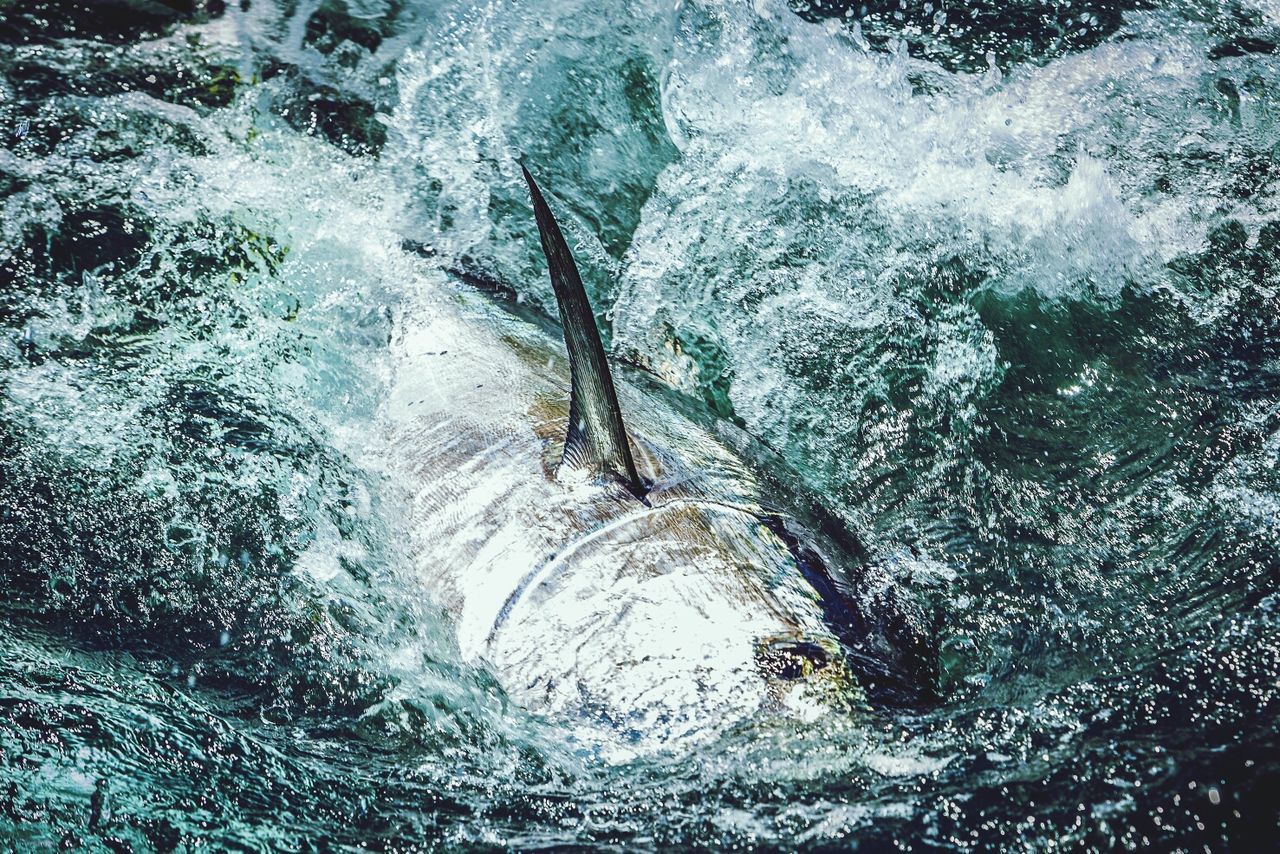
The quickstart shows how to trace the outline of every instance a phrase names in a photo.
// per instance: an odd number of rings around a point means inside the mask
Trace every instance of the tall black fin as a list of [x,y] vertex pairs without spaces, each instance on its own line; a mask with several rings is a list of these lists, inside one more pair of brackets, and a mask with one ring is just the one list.
[[520,165],[529,189],[552,284],[557,301],[571,368],[571,398],[568,430],[561,465],[612,474],[622,479],[637,497],[643,497],[644,490],[635,468],[610,371],[591,308],[574,261],[560,229],[533,178],[525,167]]

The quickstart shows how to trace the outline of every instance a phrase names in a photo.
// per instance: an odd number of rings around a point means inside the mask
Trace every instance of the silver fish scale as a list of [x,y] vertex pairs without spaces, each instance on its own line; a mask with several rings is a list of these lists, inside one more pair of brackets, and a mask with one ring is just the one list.
[[568,407],[568,369],[558,344],[537,328],[466,292],[435,295],[402,321],[398,339],[398,376],[387,411],[398,466],[413,497],[415,544],[423,589],[441,601],[455,620],[460,651],[469,659],[485,660],[515,701],[537,712],[591,718],[655,744],[708,736],[765,710],[811,717],[826,707],[801,679],[784,684],[760,667],[759,652],[769,642],[807,639],[832,644],[817,596],[805,583],[791,551],[759,518],[758,484],[745,464],[713,437],[656,399],[621,383],[619,389],[642,476],[654,482],[646,507],[621,484],[555,477]]

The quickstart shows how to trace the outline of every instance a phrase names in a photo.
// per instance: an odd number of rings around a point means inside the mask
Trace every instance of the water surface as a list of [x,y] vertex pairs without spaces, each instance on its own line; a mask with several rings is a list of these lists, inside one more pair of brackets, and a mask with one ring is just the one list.
[[[0,571],[0,836],[15,847],[306,849],[597,845],[850,848],[1250,848],[1280,831],[1280,473],[1279,12],[1264,3],[820,3],[340,0],[207,4],[202,15],[12,0],[0,3]],[[380,429],[397,321],[452,268],[503,283],[536,312],[552,305],[516,156],[556,193],[614,356],[652,372],[686,405],[754,437],[775,473],[862,537],[887,580],[937,616],[941,700],[927,709],[745,726],[699,748],[608,762],[574,739],[575,722],[538,719],[513,706],[484,667],[460,662],[448,620],[414,582],[404,499]]]

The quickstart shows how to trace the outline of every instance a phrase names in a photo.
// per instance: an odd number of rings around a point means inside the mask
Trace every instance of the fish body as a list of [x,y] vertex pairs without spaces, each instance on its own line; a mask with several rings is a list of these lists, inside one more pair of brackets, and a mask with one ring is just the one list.
[[[862,705],[862,691],[849,668],[848,641],[833,629],[832,586],[813,583],[816,550],[793,542],[751,465],[712,432],[681,414],[662,396],[611,378],[568,249],[530,177],[569,349],[544,327],[506,310],[451,276],[399,323],[396,382],[388,408],[395,456],[410,485],[420,580],[454,619],[460,651],[468,659],[486,661],[513,699],[534,711],[584,716],[626,734],[662,742],[704,736],[764,713],[812,716]],[[575,340],[572,327],[591,323],[590,333]],[[582,380],[604,370],[607,384]],[[572,281],[556,278],[568,263]]]
[[806,644],[798,654],[816,662],[781,662],[780,669],[838,668],[838,640],[824,622],[822,602],[806,582],[787,543],[765,524],[758,479],[724,443],[662,402],[622,382],[619,386],[640,476],[652,485],[642,502],[617,480],[556,475],[570,402],[567,360],[541,328],[506,313],[462,286],[438,296],[404,322],[399,340],[400,375],[391,404],[395,453],[414,485],[413,514],[420,578],[452,616],[463,657],[488,661],[510,696],[538,711],[585,713],[622,729],[680,737],[724,726],[771,707],[806,715],[819,713],[822,690],[768,669],[770,650],[788,659],[788,644]]

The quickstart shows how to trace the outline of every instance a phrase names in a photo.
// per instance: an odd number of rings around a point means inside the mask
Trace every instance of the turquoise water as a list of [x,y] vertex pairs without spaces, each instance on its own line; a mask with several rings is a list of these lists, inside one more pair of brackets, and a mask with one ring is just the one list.
[[[1278,13],[1252,4],[876,4],[664,2],[433,3],[390,0],[209,4],[201,15],[14,0],[0,3],[0,578],[0,836],[18,850],[64,845],[106,850],[631,846],[1250,849],[1278,832],[1280,673],[1280,337]],[[443,267],[502,282],[536,311],[550,300],[516,156],[554,190],[615,356],[652,372],[691,408],[735,424],[768,448],[773,471],[860,535],[890,582],[938,616],[939,703],[852,720],[763,722],[696,749],[606,766],[574,745],[563,725],[514,708],[485,669],[459,661],[447,618],[414,587],[404,499],[379,432],[396,320]]]

